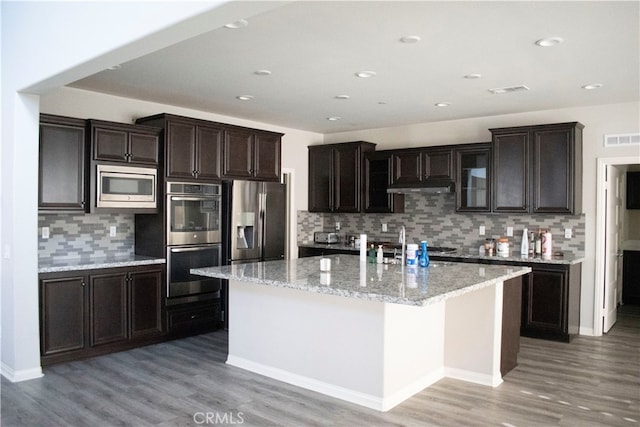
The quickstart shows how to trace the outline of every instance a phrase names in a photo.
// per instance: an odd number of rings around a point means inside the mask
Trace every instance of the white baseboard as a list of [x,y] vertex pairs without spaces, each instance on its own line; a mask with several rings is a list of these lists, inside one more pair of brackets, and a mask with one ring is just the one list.
[[334,385],[321,381],[275,368],[228,354],[226,364],[243,369],[300,387],[376,410],[384,412],[389,410],[425,388],[431,385],[443,377],[443,371],[439,370],[423,377],[408,386],[388,397],[376,396]]
[[6,378],[10,381],[14,383],[43,377],[44,375],[41,367],[16,371],[12,368],[2,362],[0,365],[0,374]]
[[446,377],[464,381],[473,383],[492,387],[496,387],[503,382],[499,371],[495,375],[481,374],[476,372],[470,371],[454,368],[449,368],[445,367],[444,372]]
[[579,335],[590,336],[595,336],[594,333],[594,328],[591,328],[580,326],[579,331]]

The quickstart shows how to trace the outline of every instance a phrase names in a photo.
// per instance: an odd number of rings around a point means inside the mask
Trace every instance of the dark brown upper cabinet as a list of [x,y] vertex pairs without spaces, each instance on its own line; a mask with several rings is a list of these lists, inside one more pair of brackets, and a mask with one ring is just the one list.
[[224,135],[222,177],[228,179],[255,179],[263,181],[280,181],[281,165],[281,140],[282,134],[259,131],[246,128],[226,127]]
[[493,212],[518,212],[580,214],[582,207],[582,130],[584,126],[577,122],[545,125],[492,129],[494,178],[493,179]]
[[375,149],[375,144],[362,141],[314,146],[309,146],[309,177],[308,184],[309,204],[308,209],[312,212],[359,212],[363,210],[362,204],[364,188],[363,184],[363,168],[364,154]]
[[103,161],[157,166],[159,158],[159,147],[160,129],[146,126],[117,123],[89,119],[88,123],[91,139],[93,161]]
[[392,159],[392,174],[391,185],[398,186],[402,185],[415,186],[419,186],[427,181],[450,181],[454,179],[453,166],[453,152],[452,148],[443,146],[426,148],[393,150]]
[[365,189],[364,194],[364,212],[369,213],[404,213],[404,195],[395,193],[391,194],[386,192],[391,182],[392,158],[392,151],[371,151],[364,154],[364,177],[365,181],[364,185]]
[[456,211],[461,212],[491,212],[491,143],[480,143],[478,144],[463,145],[455,148],[456,164]]
[[157,115],[138,119],[136,123],[146,124],[164,129],[164,157],[165,163],[164,174],[166,178],[173,179],[198,180],[219,180],[221,176],[222,142],[224,134],[222,125],[212,122],[168,114]]
[[640,172],[632,171],[626,172],[626,209],[640,209]]
[[86,212],[88,207],[88,200],[86,132],[86,120],[44,114],[40,114],[39,154],[39,177],[38,206],[40,212]]

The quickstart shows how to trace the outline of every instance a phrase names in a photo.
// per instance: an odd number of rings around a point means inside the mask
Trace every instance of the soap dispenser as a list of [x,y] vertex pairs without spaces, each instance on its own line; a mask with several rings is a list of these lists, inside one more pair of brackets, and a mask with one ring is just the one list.
[[423,240],[422,242],[421,240],[421,251],[419,261],[419,266],[422,267],[428,267],[429,265],[429,260],[427,246],[427,242]]

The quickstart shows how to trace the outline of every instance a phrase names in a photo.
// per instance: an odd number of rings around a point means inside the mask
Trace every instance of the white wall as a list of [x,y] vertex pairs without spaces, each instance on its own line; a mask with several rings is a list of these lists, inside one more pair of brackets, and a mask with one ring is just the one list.
[[395,128],[388,128],[330,134],[325,136],[325,143],[359,140],[363,140],[377,143],[377,149],[384,149],[419,146],[491,141],[490,128],[564,122],[578,121],[585,125],[583,133],[583,211],[585,215],[585,251],[586,259],[583,264],[582,275],[581,312],[581,333],[589,334],[593,331],[594,321],[595,264],[596,218],[596,159],[602,157],[629,157],[629,163],[640,163],[640,149],[636,146],[605,148],[602,137],[606,134],[631,133],[640,133],[640,103],[625,103],[588,107],[552,110],[431,123],[426,123]]
[[206,2],[45,2],[1,1],[0,6],[1,32],[2,144],[0,148],[0,194],[1,198],[0,233],[1,321],[1,342],[0,369],[3,375],[15,382],[40,376],[37,277],[37,171],[39,95],[99,71],[236,20],[280,6],[285,2],[233,2],[211,0]]

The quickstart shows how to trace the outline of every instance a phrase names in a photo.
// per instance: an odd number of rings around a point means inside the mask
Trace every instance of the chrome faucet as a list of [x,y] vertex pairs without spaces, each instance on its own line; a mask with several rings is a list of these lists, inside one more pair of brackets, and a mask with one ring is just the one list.
[[403,266],[405,265],[406,247],[406,231],[405,226],[402,226],[400,231],[399,234],[399,242],[402,246],[401,247],[401,255],[400,257],[401,261],[401,265]]

